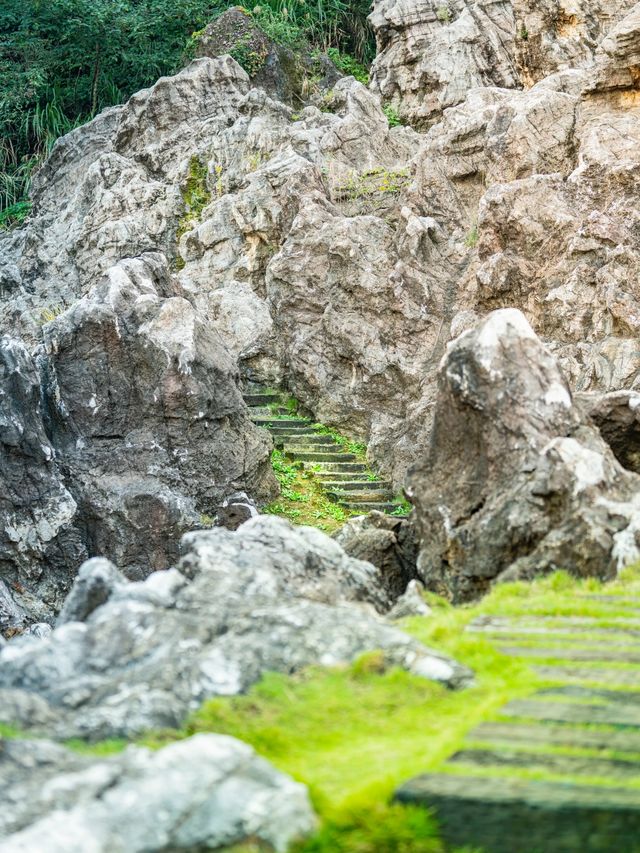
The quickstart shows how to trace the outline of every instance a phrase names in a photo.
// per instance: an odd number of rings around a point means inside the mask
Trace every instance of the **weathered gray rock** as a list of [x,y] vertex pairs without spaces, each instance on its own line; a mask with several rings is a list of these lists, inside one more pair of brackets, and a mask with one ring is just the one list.
[[633,0],[469,0],[375,0],[370,21],[377,35],[377,54],[372,70],[372,87],[399,109],[405,120],[415,126],[427,126],[440,119],[443,109],[460,104],[471,89],[491,86],[512,89],[530,86],[560,70],[591,65],[595,58],[599,42],[612,26],[635,5]]
[[604,439],[611,448],[618,461],[627,469],[640,473],[640,394],[635,391],[620,391],[607,394],[582,394],[577,396],[577,403],[595,423]]
[[237,367],[217,333],[187,299],[179,295],[162,256],[148,255],[119,263],[73,307],[43,327],[47,366],[46,390],[55,407],[51,425],[53,440],[63,458],[85,526],[90,552],[104,554],[131,576],[140,577],[155,569],[165,569],[177,559],[180,536],[199,524],[199,514],[210,514],[230,488],[245,487],[260,501],[274,494],[276,483],[269,463],[270,439],[251,423],[240,391]]
[[122,754],[105,759],[82,756],[49,741],[0,740],[0,791],[4,805],[0,819],[0,845],[5,853],[40,853],[45,845],[49,853],[112,853],[116,851],[191,851],[226,847],[249,840],[257,841],[276,851],[285,851],[293,840],[312,832],[316,823],[305,787],[278,771],[245,744],[233,738],[221,735],[201,734],[154,751],[131,746]]
[[428,587],[460,602],[482,594],[495,579],[525,579],[557,569],[565,569],[577,575],[610,578],[640,555],[640,478],[622,468],[593,425],[574,406],[568,386],[554,358],[543,346],[519,310],[503,310],[492,313],[475,331],[467,332],[451,343],[441,366],[438,397],[431,448],[428,457],[410,472],[408,493],[414,503],[421,540],[418,570]]
[[30,615],[34,621],[49,621],[56,605],[67,593],[78,566],[88,553],[77,528],[77,504],[65,486],[54,449],[46,433],[39,374],[24,345],[17,340],[4,336],[0,344],[0,578],[3,582],[0,588],[0,632],[16,631],[25,626]]
[[422,595],[424,587],[418,580],[411,580],[408,585],[406,590],[398,599],[386,617],[391,620],[397,620],[408,617],[419,616],[429,616],[432,612],[430,607],[425,601]]
[[374,511],[365,516],[360,516],[346,522],[334,536],[335,540],[342,546],[347,554],[353,558],[371,563],[378,569],[381,582],[392,603],[406,593],[408,585],[416,578],[416,564],[418,553],[418,537],[412,520],[391,517],[380,512]]
[[236,492],[224,498],[216,513],[216,523],[221,526],[229,530],[236,530],[240,525],[259,514],[256,505],[248,496],[245,492]]
[[78,575],[59,615],[56,624],[59,626],[69,622],[84,622],[92,612],[106,602],[110,597],[127,583],[126,579],[110,561],[103,558],[93,558],[84,563],[79,570]]
[[98,738],[116,735],[129,736],[154,727],[175,726],[207,697],[241,693],[268,671],[293,672],[311,664],[334,665],[352,660],[365,651],[382,649],[388,662],[453,687],[468,683],[472,674],[447,656],[426,648],[384,621],[374,610],[386,611],[390,603],[374,566],[348,557],[337,543],[314,528],[296,527],[273,516],[261,516],[242,525],[235,533],[219,528],[188,534],[184,540],[185,553],[176,569],[152,574],[145,582],[117,586],[105,604],[96,608],[83,622],[68,622],[56,628],[48,639],[17,638],[0,650],[0,720],[39,729],[45,719],[47,731],[59,737],[79,736]]

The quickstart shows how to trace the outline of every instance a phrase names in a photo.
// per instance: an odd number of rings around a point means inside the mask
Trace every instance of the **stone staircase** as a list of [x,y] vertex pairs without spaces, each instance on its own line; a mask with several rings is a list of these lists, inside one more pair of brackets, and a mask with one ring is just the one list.
[[258,426],[268,429],[272,436],[276,448],[282,451],[287,458],[312,473],[322,485],[323,490],[330,499],[350,512],[365,513],[375,510],[396,515],[400,514],[399,505],[395,502],[391,483],[376,476],[369,467],[357,454],[350,452],[332,436],[326,434],[309,419],[290,414],[284,395],[274,391],[253,388],[243,395],[250,410],[252,420]]
[[508,703],[494,720],[480,725],[469,733],[463,747],[450,757],[440,772],[423,775],[404,784],[395,794],[400,802],[420,804],[435,810],[446,842],[492,853],[639,853],[640,846],[640,600],[614,595],[579,595],[589,604],[597,602],[598,616],[557,616],[553,612],[515,618],[484,616],[466,629],[490,640],[499,651],[525,662],[550,686]]

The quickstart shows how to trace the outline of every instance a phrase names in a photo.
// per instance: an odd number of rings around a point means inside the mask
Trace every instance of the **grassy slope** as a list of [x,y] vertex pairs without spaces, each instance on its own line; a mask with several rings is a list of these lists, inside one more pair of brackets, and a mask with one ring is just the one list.
[[[604,587],[594,581],[577,582],[562,573],[532,583],[497,586],[492,593],[476,605],[454,608],[430,595],[434,615],[404,620],[402,627],[424,643],[446,651],[476,671],[477,686],[455,693],[399,670],[386,670],[381,653],[370,653],[349,667],[329,669],[313,668],[294,676],[269,674],[245,696],[208,701],[180,732],[157,733],[144,741],[153,747],[200,730],[227,733],[250,743],[276,766],[309,785],[316,810],[326,822],[322,834],[299,849],[307,853],[439,853],[443,848],[433,833],[429,817],[386,805],[396,785],[423,771],[437,770],[473,727],[483,720],[496,719],[502,704],[553,683],[536,678],[526,662],[499,654],[488,639],[463,630],[472,619],[483,614],[522,617],[534,615],[593,616],[604,621],[629,614],[630,603],[615,600],[615,595],[640,595],[640,570],[629,570],[615,583]],[[99,750],[104,754],[122,747],[121,742],[106,742]],[[584,597],[595,592],[612,596],[611,603]]]

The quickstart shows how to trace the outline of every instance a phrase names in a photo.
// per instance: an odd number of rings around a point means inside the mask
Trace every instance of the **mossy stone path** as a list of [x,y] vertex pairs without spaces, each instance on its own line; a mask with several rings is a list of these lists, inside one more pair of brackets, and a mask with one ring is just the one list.
[[586,604],[598,606],[598,615],[585,617],[538,613],[523,617],[483,616],[470,624],[466,632],[479,634],[506,655],[531,665],[532,672],[552,685],[506,704],[495,719],[481,724],[469,733],[463,746],[450,757],[440,772],[416,777],[399,788],[396,795],[400,802],[420,804],[434,809],[447,842],[493,853],[638,853],[640,849],[640,689],[640,644],[640,597],[579,594]]
[[268,429],[272,436],[276,449],[283,451],[286,457],[306,470],[317,479],[328,498],[349,511],[364,513],[374,510],[398,515],[398,505],[395,501],[391,483],[376,476],[366,462],[362,453],[352,451],[309,419],[293,415],[287,405],[286,395],[265,389],[254,388],[243,395],[254,423],[259,426]]

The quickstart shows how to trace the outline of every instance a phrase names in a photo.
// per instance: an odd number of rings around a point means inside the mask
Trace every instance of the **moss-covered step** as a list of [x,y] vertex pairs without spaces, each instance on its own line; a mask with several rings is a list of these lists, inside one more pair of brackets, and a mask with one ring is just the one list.
[[[396,515],[406,514],[402,506],[395,500],[390,482],[377,478],[366,463],[366,448],[302,417],[296,416],[297,406],[295,401],[271,389],[262,389],[254,384],[245,395],[254,423],[270,431],[276,448],[292,463],[300,466],[314,478],[327,497],[346,512],[346,516],[364,513],[374,510]],[[309,521],[309,514],[289,507],[287,514],[293,521],[296,516]]]
[[640,838],[640,791],[621,788],[609,788],[513,778],[491,778],[443,774],[429,774],[417,777],[400,787],[396,793],[397,801],[408,804],[418,804],[435,810],[445,840],[452,845],[471,845],[488,853],[638,853]]

